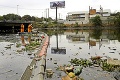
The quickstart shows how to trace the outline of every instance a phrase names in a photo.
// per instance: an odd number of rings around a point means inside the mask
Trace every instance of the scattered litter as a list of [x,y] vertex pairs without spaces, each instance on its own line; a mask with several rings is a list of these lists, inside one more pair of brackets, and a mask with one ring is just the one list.
[[53,73],[52,69],[46,69],[46,72],[47,78],[52,78],[54,71]]

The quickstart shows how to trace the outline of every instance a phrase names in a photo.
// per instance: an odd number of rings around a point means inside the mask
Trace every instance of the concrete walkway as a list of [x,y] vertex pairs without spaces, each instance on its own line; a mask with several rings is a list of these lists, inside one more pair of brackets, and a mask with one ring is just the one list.
[[46,54],[49,40],[49,37],[46,35],[44,35],[42,42],[42,43],[38,52],[36,53],[34,58],[31,63],[26,69],[20,80],[44,80],[44,77],[46,65]]

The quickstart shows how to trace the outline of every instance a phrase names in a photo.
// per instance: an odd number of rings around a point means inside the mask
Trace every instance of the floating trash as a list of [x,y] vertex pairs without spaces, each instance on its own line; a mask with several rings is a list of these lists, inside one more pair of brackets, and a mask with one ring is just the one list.
[[75,73],[71,72],[69,74],[68,72],[68,76],[71,78],[74,78],[75,77]]
[[52,78],[53,74],[53,73],[52,69],[46,69],[46,72],[47,78]]
[[114,52],[108,52],[111,53],[116,53]]
[[22,52],[22,50],[17,50],[17,52]]
[[32,55],[31,51],[30,53],[29,51],[28,55]]
[[82,49],[80,46],[79,49]]
[[83,67],[79,66],[76,68],[74,67],[73,71],[75,74],[75,75],[79,76],[82,72]]
[[8,45],[4,48],[9,49],[12,47],[9,45]]

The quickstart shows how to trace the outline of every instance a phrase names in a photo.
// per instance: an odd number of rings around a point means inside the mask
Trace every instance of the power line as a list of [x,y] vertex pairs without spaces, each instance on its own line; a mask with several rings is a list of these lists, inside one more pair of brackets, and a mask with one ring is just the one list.
[[7,6],[3,5],[0,5],[2,7],[14,8],[17,8],[15,7]]
[[20,8],[18,9],[30,10],[46,10],[44,9],[32,9],[24,8]]
[[[32,8],[30,9],[30,8],[21,8],[19,7],[19,9],[24,9],[24,10],[45,10],[45,9],[33,9]],[[5,6],[5,5],[0,5],[0,7],[6,7],[6,8],[17,8],[12,6]],[[17,7],[18,7],[18,6]]]

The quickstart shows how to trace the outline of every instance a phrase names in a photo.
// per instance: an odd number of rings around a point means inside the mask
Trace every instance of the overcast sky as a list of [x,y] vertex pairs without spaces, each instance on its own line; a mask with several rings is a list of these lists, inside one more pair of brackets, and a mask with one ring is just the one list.
[[[0,13],[1,17],[3,15],[9,14],[7,13],[12,13],[17,14],[21,16],[25,15],[29,15],[39,17],[46,17],[46,13],[45,10],[49,8],[50,10],[50,14],[49,16],[53,18],[55,18],[55,9],[50,9],[50,2],[57,1],[64,1],[62,0],[0,0]],[[58,9],[58,14],[60,14],[60,18],[64,18],[64,20],[68,12],[77,11],[87,11],[89,10],[89,6],[90,6],[95,9],[99,10],[100,4],[103,8],[104,9],[111,9],[111,13],[112,12],[120,11],[120,0],[65,0],[65,8]]]

